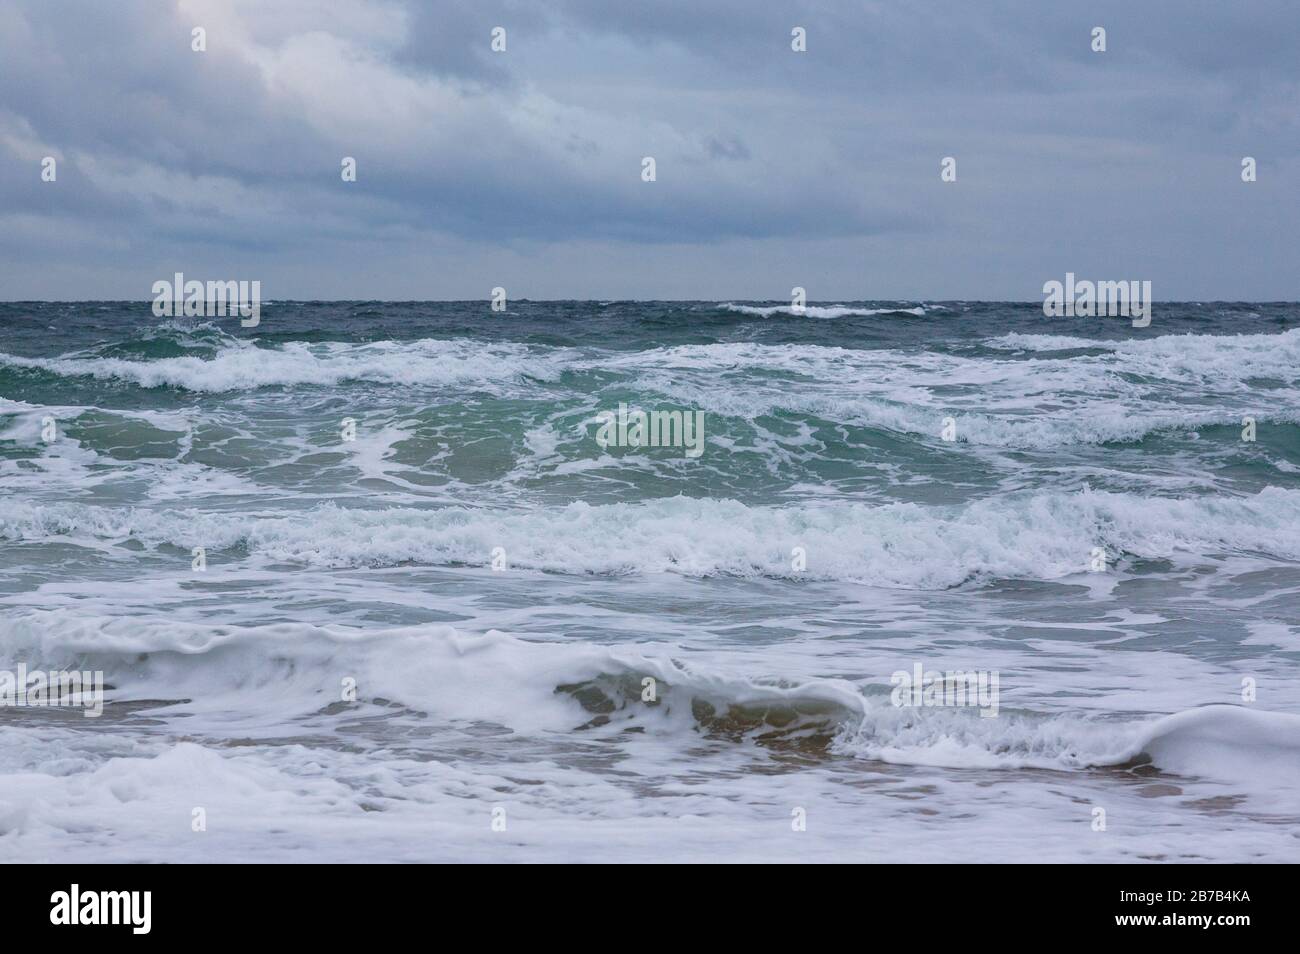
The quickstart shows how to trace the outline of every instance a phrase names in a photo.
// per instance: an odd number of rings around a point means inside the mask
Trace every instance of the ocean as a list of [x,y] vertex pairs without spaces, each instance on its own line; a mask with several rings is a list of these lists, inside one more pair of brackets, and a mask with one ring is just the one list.
[[1041,303],[825,302],[796,310],[763,302],[511,302],[503,313],[483,303],[265,302],[255,329],[234,318],[156,319],[148,302],[0,303],[0,671],[103,673],[102,714],[77,705],[0,705],[0,859],[18,861],[774,861],[979,862],[1297,861],[1300,837],[1300,304],[1157,303],[1146,329],[1115,318],[1045,318]]

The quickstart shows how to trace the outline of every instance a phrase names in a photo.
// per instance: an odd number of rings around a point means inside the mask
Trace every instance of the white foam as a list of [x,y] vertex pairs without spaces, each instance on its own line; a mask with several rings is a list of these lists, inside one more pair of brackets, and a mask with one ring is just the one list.
[[1143,728],[1132,747],[1135,753],[1149,756],[1154,764],[1165,771],[1188,776],[1208,776],[1239,783],[1252,791],[1271,792],[1288,800],[1293,810],[1300,811],[1300,715],[1223,705],[1214,705],[1169,715]]
[[771,317],[778,314],[783,314],[798,317],[829,319],[852,316],[901,315],[924,316],[926,312],[925,308],[920,306],[910,308],[896,307],[872,309],[858,308],[843,305],[821,306],[810,305],[798,307],[792,305],[760,306],[743,305],[727,302],[717,306],[727,310],[762,317]]
[[[1104,342],[1091,342],[1104,353],[1070,358],[989,359],[926,351],[862,350],[806,345],[773,346],[744,342],[665,348],[607,358],[607,365],[637,373],[637,385],[716,414],[752,419],[780,411],[794,411],[837,421],[931,437],[937,441],[945,417],[954,418],[958,442],[998,447],[1049,448],[1075,444],[1138,440],[1151,433],[1239,423],[1243,414],[1278,423],[1300,420],[1300,339],[1291,332],[1244,341],[1206,336],[1181,336],[1108,348]],[[1253,378],[1276,376],[1289,386],[1271,389],[1263,402],[1252,388]],[[1187,401],[1188,384],[1219,391],[1213,400]]]
[[[1261,422],[1290,423],[1300,419],[1300,330],[1274,335],[1217,336],[1177,335],[1117,342],[1050,335],[1007,335],[984,342],[995,349],[1047,355],[1033,358],[974,358],[932,351],[863,350],[807,345],[772,346],[743,342],[682,346],[635,352],[595,352],[468,340],[357,343],[290,343],[267,349],[231,337],[212,358],[186,357],[139,361],[69,355],[49,360],[0,355],[0,363],[201,392],[219,392],[271,386],[332,385],[353,381],[389,385],[467,387],[508,394],[556,379],[565,371],[622,371],[637,391],[657,393],[707,412],[751,420],[780,411],[794,411],[841,422],[937,438],[946,416],[955,419],[958,442],[998,447],[1040,448],[1141,439],[1149,434],[1237,424],[1245,413]],[[1261,402],[1253,382],[1272,377],[1281,382]],[[1215,392],[1207,400],[1187,401],[1188,385]],[[1094,353],[1059,359],[1052,352],[1082,348]]]
[[1069,364],[1077,368],[1107,368],[1166,380],[1218,384],[1240,384],[1251,379],[1277,377],[1289,382],[1296,382],[1300,373],[1300,328],[1276,334],[1214,335],[1183,334],[1133,339],[1093,339],[1055,335],[1007,334],[984,342],[986,346],[1003,350],[1041,353],[1087,349],[1102,351],[1106,354],[1070,359]]
[[[900,764],[969,768],[1052,768],[1076,770],[1149,760],[1164,772],[1236,782],[1243,791],[1265,793],[1282,789],[1300,797],[1300,716],[1216,704],[1151,719],[1042,714],[1003,707],[996,718],[985,718],[974,708],[912,708],[891,706],[886,695],[866,695],[847,679],[763,680],[678,661],[673,647],[640,645],[614,649],[587,642],[526,641],[498,632],[468,635],[446,626],[413,626],[369,631],[294,623],[253,626],[210,625],[159,619],[94,617],[63,609],[0,619],[0,657],[9,665],[22,659],[33,668],[102,668],[115,688],[109,700],[185,699],[184,712],[219,714],[227,732],[238,718],[273,723],[337,702],[341,675],[355,680],[361,700],[392,699],[445,720],[486,721],[528,733],[571,730],[591,718],[574,693],[556,691],[565,686],[590,686],[602,692],[615,721],[659,725],[658,731],[695,733],[701,717],[727,719],[743,728],[747,720],[769,733],[803,713],[802,731],[817,730],[836,737],[835,751],[856,757]],[[661,707],[638,705],[643,677],[654,677]]]
[[[401,563],[486,565],[495,547],[505,548],[510,566],[571,574],[663,573],[846,580],[913,589],[947,588],[973,579],[1058,579],[1085,573],[1098,546],[1114,561],[1124,555],[1148,558],[1197,557],[1218,552],[1262,553],[1286,560],[1300,559],[1300,491],[1269,488],[1251,497],[1210,496],[1181,499],[1103,492],[1019,494],[947,508],[900,504],[879,506],[833,501],[789,507],[750,507],[735,501],[677,497],[639,503],[592,506],[582,502],[541,511],[440,508],[345,509],[329,504],[289,515],[208,513],[184,510],[137,510],[11,501],[0,502],[0,538],[15,540],[61,539],[98,545],[104,538],[216,550],[243,547],[260,558],[326,567],[389,566]],[[793,570],[791,554],[794,547],[805,548],[807,569]]]
[[470,385],[487,387],[528,377],[548,379],[559,373],[558,352],[544,353],[520,344],[483,342],[468,339],[359,343],[329,342],[314,343],[288,342],[275,347],[259,347],[252,341],[229,338],[214,357],[207,359],[191,356],[163,358],[144,361],[74,355],[50,359],[0,354],[0,363],[16,367],[37,368],[65,376],[87,375],[99,379],[116,379],[147,387],[172,387],[197,392],[224,392],[272,386],[316,385],[330,386],[351,380],[400,385]]
[[[525,641],[497,633],[474,636],[439,625],[363,631],[295,623],[241,627],[151,618],[98,618],[59,610],[0,620],[0,659],[106,669],[110,702],[156,700],[147,720],[118,722],[111,732],[0,724],[0,759],[7,768],[0,794],[0,832],[10,859],[43,860],[74,850],[81,860],[438,860],[717,860],[951,860],[955,856],[988,860],[1283,859],[1289,850],[1272,815],[1258,815],[1258,806],[1295,813],[1295,791],[1269,771],[1248,770],[1231,750],[1294,766],[1297,717],[1218,706],[1156,718],[1091,719],[1003,709],[996,720],[969,710],[900,710],[845,679],[760,680],[726,669],[683,662],[676,646],[644,644],[611,649],[580,641]],[[834,734],[833,753],[780,771],[753,771],[758,744],[806,738]],[[1150,758],[1163,773],[1155,779],[1114,778],[1127,762]],[[1089,838],[1090,807],[1107,805],[1113,837]],[[358,700],[337,712],[342,677],[355,679]],[[639,694],[646,675],[658,681],[658,703],[645,706]],[[189,827],[194,806],[203,806],[209,830],[196,836]],[[791,807],[807,809],[808,831],[791,834]],[[1195,801],[1230,795],[1230,808],[1199,811]],[[508,812],[508,834],[489,829],[496,810]],[[365,729],[396,722],[376,745]],[[918,826],[942,834],[918,838]]]

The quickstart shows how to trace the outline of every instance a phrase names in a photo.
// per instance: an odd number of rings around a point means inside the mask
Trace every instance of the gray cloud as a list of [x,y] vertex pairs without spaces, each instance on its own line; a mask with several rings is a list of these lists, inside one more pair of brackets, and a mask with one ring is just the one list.
[[[781,297],[799,283],[815,298],[1035,298],[1043,281],[1067,271],[1153,279],[1158,298],[1300,298],[1293,239],[1300,170],[1300,20],[1287,2],[1058,5],[1000,0],[973,8],[951,3],[815,2],[781,5],[725,0],[482,2],[201,2],[0,0],[0,297],[145,297],[153,279],[177,269],[259,277],[276,297],[482,297],[496,283],[527,297]],[[1246,186],[1238,175],[1243,154],[1259,159],[1260,181]],[[58,183],[39,181],[41,156],[59,158]],[[939,159],[957,156],[958,182],[939,183]],[[1089,51],[1089,30],[1108,29],[1108,52]],[[339,180],[341,157],[357,158],[358,182]],[[807,28],[808,53],[790,51],[790,29]],[[490,52],[490,30],[506,27],[508,52]],[[190,29],[207,29],[208,52],[190,51]],[[641,182],[641,158],[655,156],[659,180]]]

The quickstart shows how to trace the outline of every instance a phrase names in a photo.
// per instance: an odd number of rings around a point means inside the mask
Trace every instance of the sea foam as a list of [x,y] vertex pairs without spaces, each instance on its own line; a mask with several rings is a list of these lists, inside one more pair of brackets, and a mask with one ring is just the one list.
[[[1128,558],[1161,559],[1221,552],[1260,553],[1287,560],[1300,559],[1300,491],[1270,487],[1249,497],[1209,496],[1181,499],[1095,491],[1012,494],[959,506],[873,505],[835,501],[784,507],[748,506],[736,501],[677,497],[632,504],[592,505],[582,502],[540,511],[463,508],[345,508],[330,504],[291,514],[229,513],[96,507],[79,504],[0,503],[0,539],[19,541],[61,540],[98,547],[104,540],[215,550],[241,549],[263,559],[322,567],[392,566],[404,563],[484,566],[495,548],[505,548],[511,567],[570,574],[672,573],[697,577],[718,575],[848,581],[910,589],[946,588],[979,579],[1059,579],[1086,572],[1098,547],[1113,561]],[[794,570],[791,555],[796,546],[806,552],[807,568]]]

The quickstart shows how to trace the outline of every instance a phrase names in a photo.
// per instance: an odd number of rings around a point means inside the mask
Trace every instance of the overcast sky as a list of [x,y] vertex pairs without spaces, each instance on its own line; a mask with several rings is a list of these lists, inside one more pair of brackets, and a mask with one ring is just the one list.
[[[153,282],[183,270],[188,278],[261,280],[263,298],[485,299],[498,284],[514,298],[786,299],[797,284],[811,299],[1041,299],[1043,282],[1055,278],[1152,280],[1155,299],[1300,300],[1300,13],[1294,0],[1092,2],[920,0],[447,0],[0,0],[0,299],[149,299]],[[957,158],[957,182],[940,181],[942,157]],[[1258,182],[1241,181],[1242,157],[1257,159]],[[42,157],[57,158],[57,181],[41,182]],[[357,182],[341,181],[342,157],[356,157]],[[791,51],[792,28],[806,28],[807,53]],[[1106,28],[1107,52],[1092,52],[1092,27]],[[658,181],[642,182],[642,157],[654,156]],[[192,28],[206,29],[206,53],[191,50]],[[506,29],[506,53],[491,51],[492,29]]]

